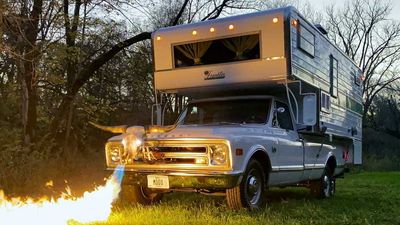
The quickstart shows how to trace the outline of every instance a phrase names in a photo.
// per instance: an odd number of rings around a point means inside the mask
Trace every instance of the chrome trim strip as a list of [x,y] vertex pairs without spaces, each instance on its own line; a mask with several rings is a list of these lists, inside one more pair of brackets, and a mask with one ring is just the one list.
[[280,171],[299,171],[313,169],[324,169],[325,167],[325,165],[323,164],[306,164],[303,166],[298,165],[280,166],[272,166],[272,170],[273,172]]
[[325,164],[306,164],[304,165],[305,169],[323,169],[325,168]]
[[304,166],[300,165],[290,165],[288,166],[272,166],[272,171],[299,171],[304,170]]

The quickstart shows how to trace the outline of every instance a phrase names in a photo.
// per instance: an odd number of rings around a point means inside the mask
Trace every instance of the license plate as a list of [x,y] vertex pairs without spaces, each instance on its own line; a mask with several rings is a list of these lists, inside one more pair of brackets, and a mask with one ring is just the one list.
[[156,175],[148,175],[147,178],[148,184],[148,188],[152,188],[167,189],[169,188],[169,181],[168,176]]

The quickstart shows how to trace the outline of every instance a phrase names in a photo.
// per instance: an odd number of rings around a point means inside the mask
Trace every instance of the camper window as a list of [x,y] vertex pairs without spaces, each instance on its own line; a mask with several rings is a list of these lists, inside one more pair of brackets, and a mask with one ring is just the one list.
[[176,45],[173,47],[174,61],[175,68],[209,64],[213,64],[231,62],[254,59],[260,59],[260,51],[259,34],[253,34],[251,35],[247,35],[206,41]]
[[321,102],[320,107],[321,105],[321,111],[326,113],[330,113],[330,105],[331,107],[330,95],[323,92],[321,92]]
[[338,96],[338,62],[331,54],[330,59],[330,92],[331,96],[336,97]]
[[354,82],[357,86],[360,86],[361,84],[361,79],[360,81],[359,77],[356,76],[356,72],[354,71],[352,71],[351,74],[353,76]]
[[315,37],[313,33],[307,29],[304,25],[300,24],[299,28],[298,37],[298,47],[302,50],[309,54],[309,55],[314,56],[315,48]]

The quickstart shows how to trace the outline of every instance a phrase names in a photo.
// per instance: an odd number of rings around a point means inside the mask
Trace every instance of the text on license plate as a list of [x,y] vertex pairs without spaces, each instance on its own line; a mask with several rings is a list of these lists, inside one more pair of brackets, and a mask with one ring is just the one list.
[[156,175],[148,175],[147,178],[148,184],[148,188],[153,188],[168,189],[169,187],[169,181],[168,176]]

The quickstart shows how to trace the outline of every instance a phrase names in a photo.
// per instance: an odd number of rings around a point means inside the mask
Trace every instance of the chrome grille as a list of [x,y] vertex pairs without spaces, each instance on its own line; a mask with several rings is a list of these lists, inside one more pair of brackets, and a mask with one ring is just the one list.
[[167,152],[178,153],[182,152],[195,153],[206,153],[207,150],[206,147],[150,147],[150,150],[153,151],[166,153]]

